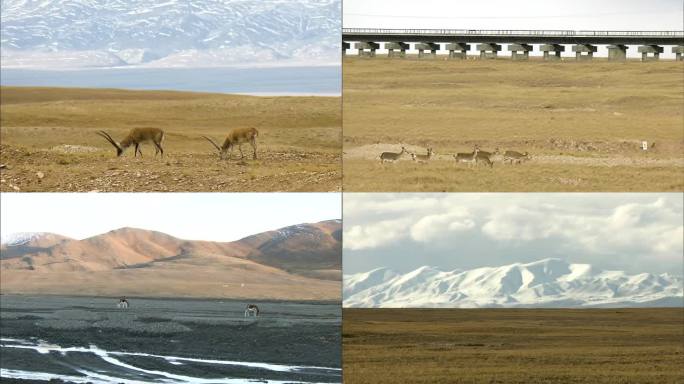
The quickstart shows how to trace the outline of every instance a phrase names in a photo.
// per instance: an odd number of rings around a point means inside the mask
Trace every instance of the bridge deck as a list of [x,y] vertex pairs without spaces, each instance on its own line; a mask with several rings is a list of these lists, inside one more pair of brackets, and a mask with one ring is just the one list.
[[406,41],[413,42],[418,41],[441,42],[463,42],[522,43],[591,44],[647,44],[670,45],[684,45],[684,31],[591,31],[551,30],[481,30],[459,29],[386,29],[364,28],[342,28],[343,41],[378,41],[393,42]]

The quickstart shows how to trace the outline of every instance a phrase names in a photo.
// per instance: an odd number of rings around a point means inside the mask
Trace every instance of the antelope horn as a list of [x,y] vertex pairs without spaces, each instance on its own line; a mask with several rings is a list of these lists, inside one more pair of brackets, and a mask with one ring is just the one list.
[[208,137],[203,135],[200,137],[202,137],[208,141],[216,148],[219,153],[221,153],[221,149],[217,144],[215,141]]
[[116,148],[120,150],[121,150],[121,148],[119,144],[108,134],[104,131],[99,131],[95,133],[104,138],[109,142]]

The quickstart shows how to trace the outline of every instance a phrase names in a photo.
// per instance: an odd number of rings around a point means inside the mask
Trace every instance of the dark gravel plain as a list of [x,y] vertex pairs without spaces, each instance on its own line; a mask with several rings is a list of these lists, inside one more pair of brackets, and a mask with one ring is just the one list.
[[[0,336],[3,340],[0,368],[65,375],[79,375],[77,369],[107,372],[115,377],[155,382],[161,378],[146,371],[162,371],[167,374],[205,379],[233,378],[311,382],[341,382],[341,376],[341,311],[339,303],[255,302],[262,311],[258,319],[244,317],[245,301],[220,300],[128,298],[132,306],[126,310],[116,308],[117,298],[42,296],[14,296],[2,295],[0,299]],[[278,365],[327,367],[332,369],[300,369],[288,372],[249,366],[187,361],[169,361],[168,356],[195,359],[265,363]],[[10,348],[8,344],[18,345],[22,343],[61,348],[77,347],[124,353],[109,355],[120,363],[113,364],[96,353],[51,351],[42,354],[32,349]],[[130,355],[125,353],[143,353],[157,356]],[[138,369],[126,369],[127,364]]]

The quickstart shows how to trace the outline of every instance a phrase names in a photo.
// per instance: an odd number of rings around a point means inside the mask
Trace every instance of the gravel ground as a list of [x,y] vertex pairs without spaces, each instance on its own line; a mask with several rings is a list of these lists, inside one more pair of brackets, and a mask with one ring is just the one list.
[[[231,378],[312,382],[339,382],[341,359],[340,329],[341,311],[337,303],[256,302],[262,312],[258,319],[244,319],[245,302],[221,300],[154,299],[130,298],[131,308],[116,309],[117,298],[22,296],[4,296],[0,300],[0,335],[3,339],[0,368],[63,375],[78,375],[77,369],[109,373],[112,377],[154,381],[160,378],[143,371],[152,370],[202,379]],[[170,356],[189,359],[267,363],[275,365],[328,367],[333,369],[302,369],[289,372],[220,363],[184,361],[179,363],[165,358]],[[122,364],[113,365],[101,358],[102,350]],[[63,348],[85,348],[93,351],[64,353]],[[48,353],[39,353],[35,349],[36,344],[48,349]],[[138,370],[123,368],[123,363],[135,366]],[[35,347],[21,349],[17,345],[30,345]],[[155,356],[135,355],[141,353]]]

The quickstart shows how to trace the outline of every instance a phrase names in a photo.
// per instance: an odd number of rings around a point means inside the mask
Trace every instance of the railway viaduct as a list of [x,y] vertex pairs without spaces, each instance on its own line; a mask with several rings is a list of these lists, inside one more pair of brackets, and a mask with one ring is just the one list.
[[577,31],[555,30],[463,30],[441,29],[394,29],[342,28],[342,50],[343,54],[353,46],[361,57],[374,57],[383,43],[389,57],[406,57],[406,52],[412,42],[420,58],[435,58],[442,50],[448,59],[465,59],[473,43],[481,58],[496,58],[502,49],[502,44],[507,44],[513,60],[527,60],[534,48],[532,44],[538,44],[545,60],[559,60],[567,45],[571,46],[577,60],[591,60],[599,45],[608,45],[609,60],[626,61],[628,45],[637,45],[643,61],[658,60],[666,47],[670,47],[677,60],[682,61],[684,57],[684,31]]

